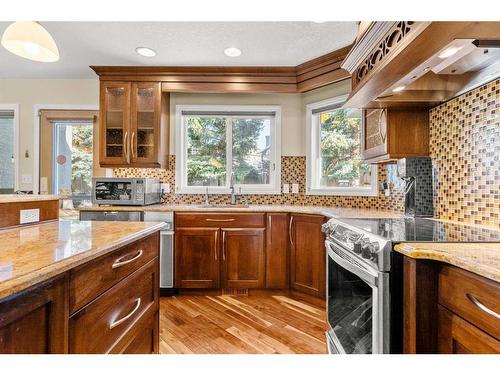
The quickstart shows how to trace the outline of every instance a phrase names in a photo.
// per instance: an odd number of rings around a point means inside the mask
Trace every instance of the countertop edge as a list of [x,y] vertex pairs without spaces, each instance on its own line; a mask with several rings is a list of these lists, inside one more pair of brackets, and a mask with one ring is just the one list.
[[[446,252],[438,248],[440,244],[430,243],[403,243],[395,245],[394,250],[413,259],[421,259],[439,261],[465,270],[493,281],[500,282],[500,271],[494,266],[489,265],[485,262],[483,263],[479,263],[470,258],[466,258],[460,254],[454,255]],[[465,244],[461,243],[460,246],[465,246],[486,245],[482,243]],[[500,243],[490,243],[490,245],[497,245],[500,249]],[[434,249],[429,248],[434,246]]]
[[107,245],[92,250],[88,250],[65,259],[56,262],[48,266],[46,266],[4,282],[0,282],[0,300],[11,297],[30,288],[31,287],[58,276],[70,270],[95,259],[103,255],[105,255],[119,248],[127,245],[139,239],[159,231],[164,227],[164,223],[160,222],[149,227],[136,232],[117,241],[112,242]]

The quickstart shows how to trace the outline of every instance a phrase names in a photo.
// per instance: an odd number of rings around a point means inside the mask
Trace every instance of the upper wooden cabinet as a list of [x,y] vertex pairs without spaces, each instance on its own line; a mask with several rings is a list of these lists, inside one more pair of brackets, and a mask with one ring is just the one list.
[[363,110],[362,133],[362,158],[369,163],[373,163],[386,162],[405,157],[415,157],[428,156],[429,152],[429,114],[427,109],[416,109],[377,108]]
[[169,93],[161,93],[161,86],[159,82],[100,81],[100,166],[105,167],[161,167],[166,165],[168,150],[168,125]]

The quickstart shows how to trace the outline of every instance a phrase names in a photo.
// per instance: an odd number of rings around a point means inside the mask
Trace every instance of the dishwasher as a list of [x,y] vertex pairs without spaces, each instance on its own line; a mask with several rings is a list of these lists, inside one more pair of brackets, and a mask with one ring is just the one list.
[[100,211],[84,210],[80,211],[80,220],[85,221],[136,221],[165,222],[164,228],[160,231],[160,295],[172,295],[175,291],[173,283],[174,241],[174,217],[173,212],[149,211],[114,211],[110,209],[109,211]]

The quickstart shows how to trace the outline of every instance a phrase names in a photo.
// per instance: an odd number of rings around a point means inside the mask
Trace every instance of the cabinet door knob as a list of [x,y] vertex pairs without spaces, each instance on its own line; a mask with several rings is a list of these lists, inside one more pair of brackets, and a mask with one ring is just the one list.
[[482,303],[473,295],[469,293],[466,293],[467,298],[477,307],[483,311],[484,312],[494,317],[499,320],[500,320],[500,314],[497,313],[491,309],[486,306]]
[[110,323],[109,328],[112,329],[120,325],[129,319],[136,313],[139,308],[141,304],[141,298],[137,298],[135,302],[135,305],[131,312],[122,318],[119,319]]

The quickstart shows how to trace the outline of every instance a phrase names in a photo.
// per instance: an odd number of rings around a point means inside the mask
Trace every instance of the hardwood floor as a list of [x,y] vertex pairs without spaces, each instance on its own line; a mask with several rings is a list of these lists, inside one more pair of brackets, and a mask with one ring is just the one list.
[[324,309],[316,307],[300,299],[281,295],[237,296],[228,295],[214,296],[196,296],[183,295],[171,297],[163,297],[160,301],[160,354],[251,354],[255,353],[272,354],[294,354],[299,353],[322,354],[326,353],[325,331],[326,327],[326,318]]

